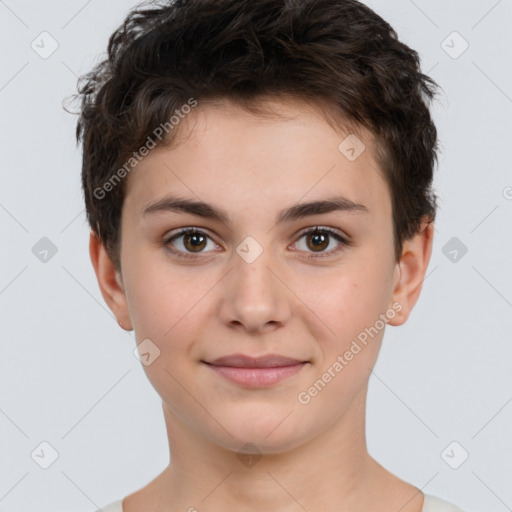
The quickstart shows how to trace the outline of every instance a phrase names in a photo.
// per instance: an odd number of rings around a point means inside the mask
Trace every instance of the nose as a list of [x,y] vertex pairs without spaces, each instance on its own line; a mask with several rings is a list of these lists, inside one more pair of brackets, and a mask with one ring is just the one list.
[[232,328],[243,330],[252,333],[270,332],[284,326],[288,321],[291,315],[291,308],[290,299],[292,295],[278,269],[278,265],[273,261],[270,251],[264,250],[255,260],[250,263],[236,253],[233,258],[233,267],[224,280],[224,285],[219,312],[222,322]]

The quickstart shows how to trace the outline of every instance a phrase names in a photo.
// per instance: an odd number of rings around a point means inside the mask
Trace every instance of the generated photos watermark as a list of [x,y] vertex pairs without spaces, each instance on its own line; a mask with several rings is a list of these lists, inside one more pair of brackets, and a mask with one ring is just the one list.
[[306,405],[324,389],[354,358],[358,354],[366,347],[370,338],[372,339],[380,333],[385,327],[387,321],[393,319],[403,308],[402,304],[396,300],[392,305],[385,313],[381,313],[372,326],[366,328],[357,335],[356,339],[352,340],[350,347],[341,355],[337,356],[335,361],[327,369],[307,390],[298,393],[297,398],[300,404]]
[[148,136],[145,143],[135,152],[133,152],[131,157],[100,187],[96,187],[93,192],[96,199],[101,200],[106,197],[107,193],[113,190],[121,181],[144,157],[148,155],[150,150],[157,146],[156,138],[160,141],[192,111],[190,110],[198,104],[197,100],[193,98],[189,98],[189,100],[178,109],[175,110],[173,115],[164,123],[162,123],[153,130],[152,135]]

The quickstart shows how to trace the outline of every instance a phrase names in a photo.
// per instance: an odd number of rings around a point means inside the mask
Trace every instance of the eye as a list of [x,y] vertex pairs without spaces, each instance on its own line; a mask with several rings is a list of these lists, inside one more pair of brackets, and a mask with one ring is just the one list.
[[[331,255],[343,250],[345,246],[349,246],[350,242],[347,240],[336,231],[330,228],[317,226],[300,232],[299,240],[294,243],[299,245],[300,240],[305,239],[305,248],[298,247],[302,251],[310,251],[317,254],[302,256],[307,259],[331,256]],[[172,253],[179,257],[188,258],[195,258],[195,254],[201,254],[205,252],[208,246],[208,240],[210,240],[212,245],[211,249],[218,247],[211,237],[205,232],[196,228],[181,228],[179,231],[166,239],[164,243]],[[331,246],[332,239],[336,240],[338,244],[335,248],[328,251],[325,250]]]
[[[305,237],[305,249],[299,247],[299,250],[307,250],[311,249],[313,253],[319,253],[321,254],[315,255],[316,254],[305,256],[305,258],[311,258],[326,257],[343,250],[345,246],[350,246],[349,242],[335,230],[328,228],[316,226],[315,228],[310,228],[304,231],[300,234],[299,241]],[[328,251],[324,250],[331,245],[332,238],[334,238],[338,243],[337,247]]]
[[177,250],[170,248],[169,249],[172,253],[180,257],[188,258],[192,258],[196,257],[185,253],[196,253],[201,254],[207,245],[207,239],[211,240],[214,247],[212,248],[218,247],[210,236],[204,232],[195,228],[182,228],[172,236],[166,239],[165,244],[167,246],[175,246],[175,241],[182,239],[176,245],[178,246]]

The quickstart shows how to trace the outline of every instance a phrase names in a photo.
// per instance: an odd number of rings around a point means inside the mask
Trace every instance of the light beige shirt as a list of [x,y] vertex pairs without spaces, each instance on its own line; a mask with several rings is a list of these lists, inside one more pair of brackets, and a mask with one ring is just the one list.
[[[425,494],[424,499],[424,504],[421,512],[464,512],[459,508],[454,505],[439,498],[434,496]],[[97,512],[123,512],[122,504],[122,500],[119,500],[108,505],[96,511]]]

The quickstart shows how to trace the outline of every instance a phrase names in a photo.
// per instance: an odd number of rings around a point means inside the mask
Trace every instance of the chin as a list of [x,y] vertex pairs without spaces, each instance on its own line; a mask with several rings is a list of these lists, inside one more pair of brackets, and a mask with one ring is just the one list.
[[[225,448],[237,453],[252,453],[279,454],[292,449],[307,441],[307,423],[288,409],[283,415],[282,410],[278,412],[266,410],[253,410],[253,414],[240,414],[235,417],[231,417],[229,421],[221,422],[228,432],[232,434],[233,438],[223,429],[217,430],[214,436],[217,443]],[[314,437],[315,433],[311,432],[310,437]],[[311,425],[312,430],[316,427]]]

